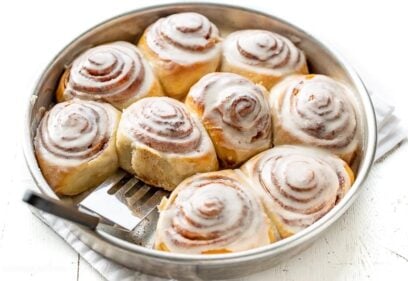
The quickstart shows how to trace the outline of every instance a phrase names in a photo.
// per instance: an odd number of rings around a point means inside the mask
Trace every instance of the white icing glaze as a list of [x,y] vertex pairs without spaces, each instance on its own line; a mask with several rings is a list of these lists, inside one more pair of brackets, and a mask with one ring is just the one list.
[[223,43],[223,56],[230,64],[239,66],[241,68],[268,75],[278,77],[300,71],[306,62],[304,54],[287,38],[278,34],[264,30],[242,30],[234,32],[227,36]]
[[256,85],[242,76],[230,73],[223,73],[212,73],[205,76],[191,88],[187,98],[192,100],[198,107],[203,107],[202,119],[211,137],[212,130],[217,131],[222,130],[225,137],[224,144],[219,144],[231,149],[240,150],[250,150],[262,148],[267,149],[271,144],[271,126],[272,119],[266,96],[265,89],[260,86]]
[[294,76],[286,79],[271,90],[269,102],[277,117],[274,121],[282,126],[284,130],[296,137],[304,143],[330,149],[335,152],[341,154],[345,154],[354,151],[358,145],[358,139],[357,135],[358,127],[354,100],[349,90],[342,84],[324,75],[307,75],[303,76]]
[[91,100],[102,100],[113,103],[123,103],[132,98],[142,98],[147,94],[154,80],[153,72],[148,64],[142,57],[136,46],[127,42],[121,41],[98,46],[88,50],[75,59],[70,70],[69,76],[64,95],[71,97],[76,97]]
[[35,140],[35,148],[37,152],[49,162],[53,163],[61,167],[75,165],[88,161],[99,155],[105,148],[114,133],[114,129],[118,116],[118,112],[109,104],[91,101],[73,100],[55,105],[50,111],[45,114],[37,130],[37,134]]
[[166,97],[149,97],[138,101],[130,106],[124,112],[119,127],[119,131],[124,132],[135,143],[142,144],[164,153],[174,153],[189,154],[204,153],[213,146],[207,134],[201,124],[195,117],[190,115],[186,109],[184,104],[176,100]]
[[262,196],[265,205],[269,212],[279,217],[285,227],[294,233],[298,232],[316,221],[333,208],[337,200],[343,197],[351,185],[351,180],[345,169],[346,163],[339,158],[328,153],[320,149],[297,146],[284,145],[273,148],[257,155],[241,167],[242,171],[248,176]]
[[158,20],[148,28],[146,35],[146,42],[150,49],[158,55],[161,59],[171,61],[182,65],[186,65],[195,63],[208,61],[213,59],[221,54],[221,47],[219,33],[217,27],[202,15],[195,13],[178,13]]
[[156,235],[156,244],[164,243],[171,252],[198,254],[208,251],[221,249],[233,252],[245,250],[269,244],[268,229],[269,225],[259,200],[248,185],[249,184],[234,171],[230,170],[196,175],[182,182],[172,194],[170,199],[170,203],[165,210],[161,210]]

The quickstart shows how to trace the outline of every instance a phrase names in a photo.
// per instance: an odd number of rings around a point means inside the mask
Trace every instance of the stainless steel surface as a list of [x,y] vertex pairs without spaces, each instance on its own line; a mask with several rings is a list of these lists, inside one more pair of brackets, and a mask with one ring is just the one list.
[[32,175],[41,191],[50,196],[56,197],[44,179],[34,157],[32,141],[35,129],[45,109],[49,107],[53,99],[53,94],[59,78],[65,67],[82,51],[98,44],[116,40],[124,40],[136,42],[145,27],[160,17],[183,11],[193,11],[204,14],[225,32],[247,28],[259,28],[271,30],[282,34],[292,39],[306,54],[311,72],[326,74],[340,80],[347,84],[356,94],[361,115],[361,149],[358,160],[354,168],[357,173],[356,181],[346,196],[324,217],[303,231],[291,237],[267,246],[240,253],[200,256],[159,252],[148,248],[150,244],[145,241],[152,238],[153,225],[146,225],[141,233],[136,233],[131,237],[125,237],[119,233],[99,231],[91,231],[74,224],[70,225],[71,230],[84,242],[103,255],[119,263],[149,274],[175,278],[195,280],[199,279],[214,280],[243,276],[263,270],[289,258],[305,249],[344,213],[356,198],[372,164],[376,143],[376,127],[373,108],[365,87],[356,73],[345,60],[331,49],[304,31],[276,17],[259,12],[238,7],[213,4],[192,4],[180,3],[153,7],[134,11],[109,20],[84,33],[73,41],[54,58],[43,73],[33,93],[27,113],[25,139],[25,156]]
[[128,231],[132,231],[135,227],[157,207],[163,197],[167,196],[168,192],[158,188],[153,187],[144,183],[133,176],[120,169],[118,171],[89,193],[78,205],[123,228]]
[[50,214],[57,216],[61,218],[78,224],[87,227],[92,230],[95,230],[100,221],[99,218],[79,211],[74,207],[70,205],[62,203],[60,200],[57,200],[38,193],[31,190],[27,190],[24,194],[22,201],[37,209]]
[[104,232],[146,247],[151,247],[154,241],[153,236],[158,215],[156,206],[149,207],[149,211],[139,218],[133,220],[134,222],[131,229],[125,229],[111,222],[82,210],[78,210],[78,208],[69,203],[58,200],[31,190],[27,190],[24,195],[22,201],[28,204],[32,211],[41,219],[44,212],[60,218],[64,220],[87,228],[96,232]]

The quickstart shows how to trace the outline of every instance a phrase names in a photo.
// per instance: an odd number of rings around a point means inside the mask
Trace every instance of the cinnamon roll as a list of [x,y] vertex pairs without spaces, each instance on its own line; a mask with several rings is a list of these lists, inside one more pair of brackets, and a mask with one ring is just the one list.
[[73,61],[72,66],[68,68],[62,77],[56,95],[59,102],[75,98],[107,102],[119,109],[125,108],[134,102],[142,98],[150,96],[159,96],[163,95],[161,87],[152,70],[139,51],[136,46],[127,42],[119,41],[92,48],[86,51]]
[[308,74],[308,68],[304,53],[299,49],[287,38],[281,35],[265,30],[242,30],[231,33],[223,42],[223,59],[220,71],[237,73],[246,77],[255,83],[259,83],[269,89],[283,77],[292,74]]
[[160,206],[160,215],[156,231],[155,248],[163,251],[194,254],[216,254],[242,251],[266,245],[275,240],[275,236],[270,236],[271,224],[264,212],[261,202],[239,171],[227,170],[199,174],[184,180],[172,193],[169,199],[164,198]]
[[212,73],[205,76],[197,83],[192,87],[186,99],[186,104],[189,110],[199,116],[213,141],[218,156],[224,167],[235,167],[257,153],[271,147],[272,118],[266,97],[266,91],[262,86],[256,85],[249,80],[236,74],[228,73]]
[[206,172],[218,169],[218,164],[215,151],[210,139],[204,128],[197,118],[189,114],[182,102],[166,97],[152,97],[140,100],[129,107],[125,110],[119,125],[117,136],[117,148],[121,167],[147,183],[156,186],[169,190],[173,189],[185,178],[199,172]]
[[346,86],[324,75],[307,75],[303,76],[295,76],[289,77],[274,87],[271,91],[269,97],[269,103],[271,107],[274,119],[274,145],[287,144],[304,144],[324,148],[329,150],[340,157],[347,162],[351,164],[358,146],[358,137],[359,129],[356,108],[354,100],[350,91]]
[[160,19],[147,28],[137,45],[152,65],[154,70],[161,82],[164,90],[168,96],[178,99],[183,99],[191,86],[207,73],[214,72],[217,68],[221,59],[221,39],[217,27],[204,16],[196,13],[177,13]]
[[261,196],[263,202],[269,216],[276,226],[282,238],[287,237],[309,226],[322,217],[335,206],[336,202],[346,194],[354,180],[354,174],[346,162],[324,150],[299,146],[284,145],[273,148],[257,155],[244,164],[241,169]]
[[50,185],[58,194],[69,195],[75,195],[98,185],[114,172],[118,167],[118,159],[115,144],[116,132],[121,113],[109,104],[91,101],[74,100],[56,104],[50,111],[46,112],[39,125],[34,142],[36,156],[43,175]]

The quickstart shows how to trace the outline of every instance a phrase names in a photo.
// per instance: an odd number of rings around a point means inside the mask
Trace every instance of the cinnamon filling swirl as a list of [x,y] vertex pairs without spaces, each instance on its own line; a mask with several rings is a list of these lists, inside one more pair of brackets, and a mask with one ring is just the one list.
[[299,78],[288,87],[283,94],[281,105],[278,109],[282,124],[289,132],[310,144],[315,144],[322,147],[338,149],[345,148],[355,142],[357,127],[357,119],[355,109],[353,105],[350,101],[345,88],[340,84],[330,78],[320,75],[316,75],[310,79]]
[[103,151],[110,138],[111,133],[112,121],[106,107],[104,105],[94,102],[89,102],[76,100],[76,101],[60,103],[53,107],[53,109],[46,113],[38,129],[36,140],[40,148],[45,150],[52,156],[58,158],[78,160],[88,160],[93,158]]
[[74,62],[70,70],[65,91],[65,95],[91,100],[103,100],[111,102],[117,102],[124,101],[136,95],[145,78],[145,69],[142,59],[135,46],[126,42],[116,42],[109,44],[103,45],[90,49],[78,57]]
[[130,135],[136,140],[146,145],[162,152],[185,153],[195,151],[200,145],[202,136],[200,131],[191,115],[187,112],[183,104],[169,98],[145,98],[134,104],[125,111],[123,115],[123,119],[126,123],[126,127]]
[[160,19],[148,28],[146,39],[148,46],[158,55],[162,58],[168,60],[184,61],[186,55],[193,56],[196,54],[205,54],[215,49],[216,44],[220,42],[219,32],[215,25],[210,22],[206,17],[196,13],[179,13]]
[[225,43],[226,48],[224,54],[231,62],[239,62],[245,65],[272,70],[281,70],[291,72],[299,68],[305,63],[305,59],[303,53],[288,39],[278,34],[264,30],[245,30],[235,32],[229,35],[226,40]]
[[280,146],[265,152],[249,162],[250,172],[264,192],[267,207],[283,221],[288,226],[296,228],[303,228],[310,225],[319,219],[331,209],[336,204],[339,194],[346,191],[351,184],[351,180],[345,169],[345,163],[338,158],[318,149],[290,146]]
[[181,189],[175,200],[166,212],[171,212],[171,216],[167,218],[169,226],[165,231],[165,235],[170,247],[187,248],[187,249],[198,248],[205,250],[226,248],[230,245],[237,242],[241,239],[245,239],[248,231],[253,231],[255,226],[263,219],[262,215],[258,214],[260,207],[254,196],[247,190],[249,189],[233,178],[221,175],[202,175],[193,180]]
[[262,89],[248,80],[238,75],[229,73],[216,73],[207,75],[198,82],[191,90],[189,95],[203,110],[203,117],[204,123],[211,123],[211,128],[222,128],[227,140],[239,147],[244,147],[258,143],[266,144],[270,143],[271,129],[272,118],[270,114],[269,108]]

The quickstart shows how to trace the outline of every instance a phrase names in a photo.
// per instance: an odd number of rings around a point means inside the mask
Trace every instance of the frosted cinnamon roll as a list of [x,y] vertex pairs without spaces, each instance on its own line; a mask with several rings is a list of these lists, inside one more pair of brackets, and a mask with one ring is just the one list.
[[354,180],[354,174],[346,162],[324,150],[299,146],[284,145],[268,150],[257,155],[244,164],[241,169],[261,196],[265,207],[269,216],[276,226],[282,238],[287,237],[309,226],[322,217],[335,206],[336,202],[346,194]]
[[191,88],[185,102],[189,110],[199,116],[213,141],[218,156],[224,167],[235,167],[257,153],[271,147],[272,118],[266,97],[266,91],[262,86],[256,85],[249,80],[241,76],[230,73],[212,73],[205,76]]
[[178,99],[183,99],[192,85],[200,79],[203,75],[215,71],[220,63],[221,55],[221,39],[217,27],[204,16],[196,13],[177,13],[160,19],[147,28],[140,40],[138,44],[140,49],[153,66],[155,72],[159,78],[165,91],[168,96]]
[[119,109],[125,108],[134,102],[142,98],[150,96],[159,96],[163,95],[161,87],[152,70],[135,45],[122,41],[118,41],[89,49],[76,58],[73,63],[62,76],[56,95],[59,102],[76,98],[88,100],[102,101],[110,103]]
[[281,35],[265,30],[243,30],[234,32],[227,36],[223,43],[223,58],[221,71],[236,73],[246,77],[255,83],[259,83],[269,89],[283,77],[292,74],[308,74],[307,64],[304,53],[299,49],[287,38]]
[[115,144],[116,132],[121,113],[109,104],[91,101],[73,100],[57,104],[45,114],[39,125],[34,142],[36,156],[43,175],[49,184],[57,193],[65,195],[75,195],[98,185],[114,172],[118,167],[118,159]]
[[165,97],[153,97],[140,100],[124,110],[117,134],[117,148],[121,167],[147,183],[156,186],[169,190],[173,189],[185,178],[196,173],[212,171],[218,169],[218,164],[215,151],[207,132],[197,118],[190,114],[182,103],[173,99]]
[[350,164],[354,157],[358,144],[358,135],[359,131],[356,108],[354,100],[350,91],[346,86],[324,75],[306,75],[304,76],[295,76],[289,77],[274,87],[271,91],[269,97],[269,103],[271,107],[274,119],[274,144],[304,144],[324,148],[329,150]]
[[270,222],[264,212],[261,202],[247,182],[238,172],[231,170],[220,171],[196,175],[185,180],[172,192],[169,199],[164,199],[160,205],[160,215],[157,227],[155,244],[155,248],[163,251],[194,254],[216,254],[242,251],[269,244],[276,239],[272,235]]

